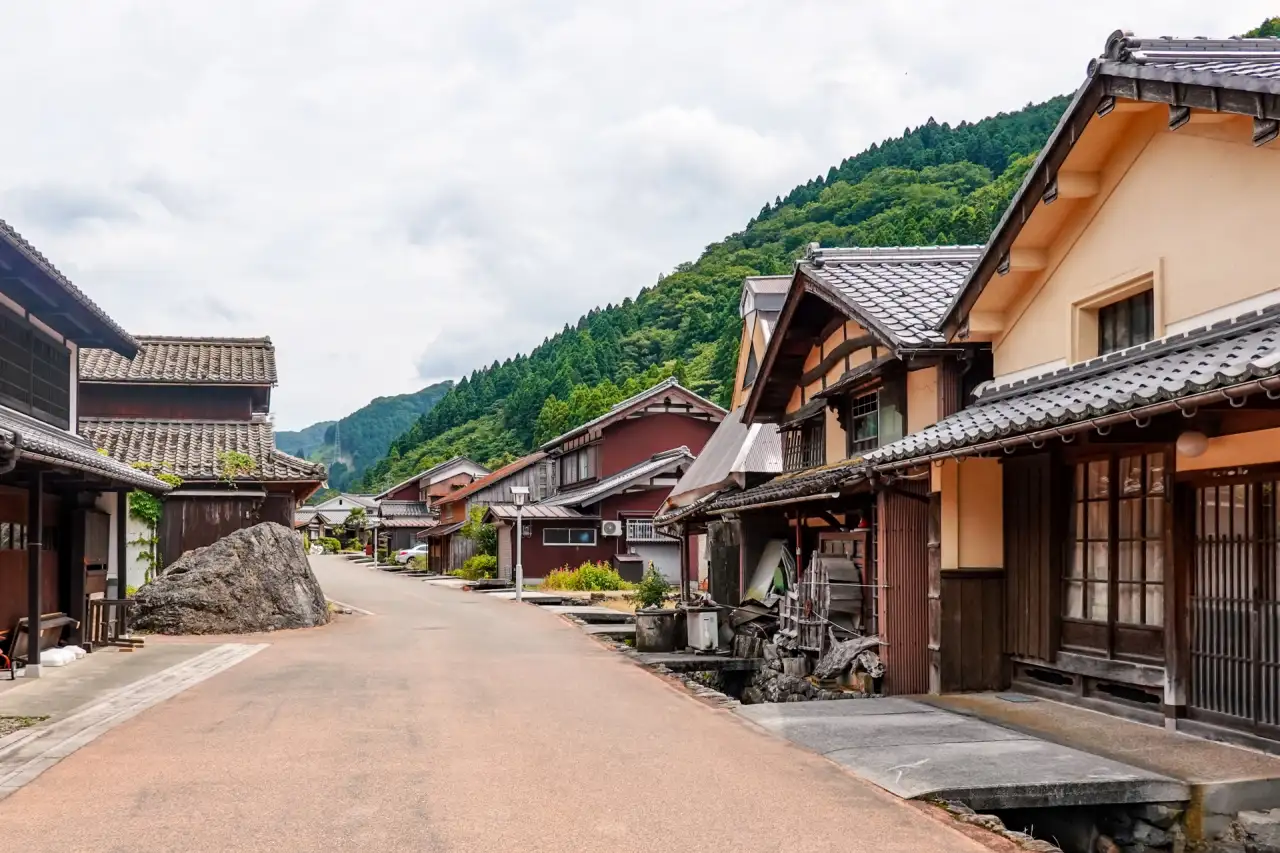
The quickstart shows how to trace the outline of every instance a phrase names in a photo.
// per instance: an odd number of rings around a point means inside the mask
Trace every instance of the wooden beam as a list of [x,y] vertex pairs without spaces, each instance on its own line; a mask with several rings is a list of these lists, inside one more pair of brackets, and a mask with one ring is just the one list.
[[1014,247],[1009,254],[1009,272],[1032,272],[1044,270],[1048,265],[1047,253],[1044,249]]
[[1100,174],[1095,172],[1068,170],[1060,170],[1057,176],[1057,190],[1059,198],[1066,198],[1077,199],[1094,197],[1098,194],[1100,187]]
[[985,311],[974,311],[969,314],[968,321],[968,329],[970,337],[998,334],[1004,330],[1005,318],[1003,312]]

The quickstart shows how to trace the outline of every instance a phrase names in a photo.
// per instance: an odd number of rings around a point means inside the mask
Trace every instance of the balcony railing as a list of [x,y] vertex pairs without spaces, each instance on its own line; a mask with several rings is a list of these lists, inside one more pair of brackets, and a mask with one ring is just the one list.
[[661,533],[655,526],[652,519],[627,519],[626,537],[628,542],[675,542],[676,538]]

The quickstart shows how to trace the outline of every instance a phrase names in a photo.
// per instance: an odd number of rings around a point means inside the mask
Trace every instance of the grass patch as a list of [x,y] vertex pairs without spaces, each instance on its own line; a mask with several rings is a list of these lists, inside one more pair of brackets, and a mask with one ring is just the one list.
[[573,570],[567,566],[554,570],[548,574],[542,585],[543,589],[566,591],[610,591],[635,589],[636,585],[623,579],[613,567],[605,563],[593,563],[587,562]]
[[48,716],[0,716],[0,738],[20,730],[48,720]]

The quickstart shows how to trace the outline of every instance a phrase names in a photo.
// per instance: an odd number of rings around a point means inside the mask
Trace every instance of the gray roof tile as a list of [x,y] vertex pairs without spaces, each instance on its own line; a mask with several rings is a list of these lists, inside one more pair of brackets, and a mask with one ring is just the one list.
[[148,463],[186,480],[215,481],[222,478],[218,455],[231,451],[243,452],[253,459],[256,467],[252,474],[239,478],[250,481],[279,481],[298,482],[321,481],[326,477],[325,466],[295,457],[276,450],[272,425],[265,421],[197,421],[85,418],[80,420],[80,432],[95,446],[103,449],[112,457],[127,464]]
[[1209,39],[1136,38],[1127,33],[1115,33],[1108,41],[1105,54],[1092,66],[1095,73],[1160,80],[1274,93],[1280,91],[1280,41],[1274,38],[1213,40]]
[[581,506],[593,503],[622,490],[637,481],[688,465],[695,459],[687,447],[681,447],[659,453],[646,460],[583,488],[562,492],[538,503],[542,506]]
[[700,408],[707,413],[721,417],[728,413],[718,405],[683,387],[676,378],[671,377],[613,405],[607,412],[544,443],[540,449],[549,451],[573,437],[588,431],[597,426],[602,426],[626,415],[628,411],[665,393],[670,393]]
[[836,464],[822,466],[784,474],[764,484],[744,490],[727,493],[706,505],[702,511],[709,512],[738,509],[745,510],[758,505],[769,504],[776,501],[815,496],[834,490],[843,484],[859,477],[863,472],[860,458]]
[[80,351],[79,368],[81,381],[154,383],[275,385],[277,381],[275,354],[270,338],[194,338],[149,336],[139,338],[140,350],[131,361],[107,349],[84,349]]
[[1090,419],[1280,374],[1280,310],[1269,309],[1116,353],[1038,377],[984,390],[976,404],[944,419],[938,423],[866,455],[872,465],[959,449],[995,439]]
[[29,459],[66,467],[157,494],[169,491],[170,487],[156,478],[121,461],[98,452],[96,445],[89,439],[63,431],[26,416],[0,408],[0,456],[12,457],[16,455],[18,460]]
[[908,347],[945,344],[945,340],[936,328],[982,250],[981,246],[936,246],[932,247],[811,249],[797,265],[805,276],[845,304],[862,323],[892,344]]

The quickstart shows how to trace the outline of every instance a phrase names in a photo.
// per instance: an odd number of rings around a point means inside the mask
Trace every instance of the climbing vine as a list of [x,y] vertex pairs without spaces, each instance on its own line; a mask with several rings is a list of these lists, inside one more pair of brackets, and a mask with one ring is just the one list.
[[[161,497],[137,489],[128,494],[128,511],[129,517],[146,525],[147,532],[126,543],[137,548],[137,561],[146,564],[145,579],[148,583],[153,578],[158,558],[158,539],[156,532],[162,514],[162,502]],[[155,470],[158,466],[151,463],[138,462],[131,465],[136,469],[148,472],[175,489],[184,482],[181,478],[171,473]]]

